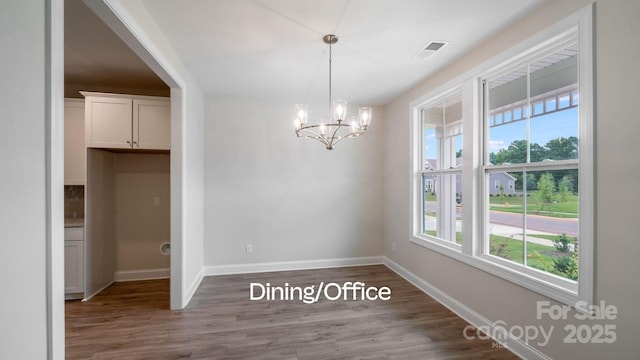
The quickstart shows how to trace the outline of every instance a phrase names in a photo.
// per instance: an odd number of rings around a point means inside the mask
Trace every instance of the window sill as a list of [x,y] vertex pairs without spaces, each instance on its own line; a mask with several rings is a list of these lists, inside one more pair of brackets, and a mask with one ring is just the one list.
[[542,273],[535,277],[533,274],[536,270],[513,266],[509,266],[509,262],[487,255],[471,256],[461,252],[461,248],[459,245],[450,243],[440,240],[432,240],[423,235],[415,234],[410,239],[411,242],[417,245],[444,255],[488,273],[537,293],[548,297],[552,299],[571,306],[575,305],[577,301],[584,300],[590,303],[590,299],[583,299],[579,297],[577,283],[569,280],[556,279],[552,282],[541,278],[551,278],[555,276]]

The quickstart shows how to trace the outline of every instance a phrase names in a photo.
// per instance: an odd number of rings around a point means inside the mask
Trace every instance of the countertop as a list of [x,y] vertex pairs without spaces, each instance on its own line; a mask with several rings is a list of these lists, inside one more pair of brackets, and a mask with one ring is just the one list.
[[83,227],[84,225],[84,218],[65,218],[64,221],[64,227],[67,228]]

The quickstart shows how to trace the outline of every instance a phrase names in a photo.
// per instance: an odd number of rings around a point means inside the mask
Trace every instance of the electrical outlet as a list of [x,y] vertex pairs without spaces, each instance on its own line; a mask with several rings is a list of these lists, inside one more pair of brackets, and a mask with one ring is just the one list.
[[155,206],[159,206],[160,202],[160,197],[158,196],[154,196],[153,199],[153,205]]
[[395,251],[396,249],[396,243],[394,242],[392,242],[391,247],[392,251]]
[[247,244],[246,247],[246,253],[248,254],[252,254],[253,252],[253,245],[251,244]]

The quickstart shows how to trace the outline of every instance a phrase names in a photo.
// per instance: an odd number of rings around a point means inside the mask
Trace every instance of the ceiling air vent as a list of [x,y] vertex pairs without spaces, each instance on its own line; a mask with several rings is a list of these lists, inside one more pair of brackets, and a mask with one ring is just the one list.
[[426,44],[423,48],[414,55],[414,57],[421,59],[426,59],[430,57],[436,52],[441,49],[446,45],[448,44],[448,42],[440,41],[430,41],[430,42]]

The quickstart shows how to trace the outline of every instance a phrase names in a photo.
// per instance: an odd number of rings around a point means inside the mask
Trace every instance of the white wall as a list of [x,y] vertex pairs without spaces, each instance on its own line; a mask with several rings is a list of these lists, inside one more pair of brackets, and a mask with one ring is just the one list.
[[115,159],[116,154],[107,150],[88,148],[87,153],[87,183],[85,197],[86,201],[85,216],[85,241],[84,245],[85,259],[84,275],[85,283],[85,299],[92,297],[113,283],[116,264],[115,218],[116,214]]
[[[293,130],[293,103],[276,103],[267,100],[209,96],[206,98],[205,149],[205,265],[213,266],[374,256],[382,254],[382,111],[376,107],[370,131],[360,138],[343,140],[330,152],[319,142],[308,139],[297,139]],[[245,248],[248,243],[253,245],[253,254],[246,254]]]
[[[183,307],[187,304],[202,279],[203,274],[204,258],[203,251],[205,238],[204,231],[204,200],[205,196],[204,179],[204,96],[201,90],[195,86],[196,82],[189,76],[186,100],[187,120],[184,131],[185,151],[185,164],[183,184],[185,193],[184,198],[185,203],[183,218],[184,238],[188,239],[183,245],[184,292],[182,301]],[[175,255],[172,247],[172,256]]]
[[[47,337],[53,335],[46,330],[51,324],[51,311],[57,308],[60,317],[62,313],[63,286],[52,292],[57,299],[47,298],[47,280],[51,281],[53,274],[50,270],[51,254],[47,254],[47,241],[51,241],[52,252],[62,253],[62,206],[57,214],[50,214],[48,186],[60,184],[60,198],[62,194],[62,161],[57,172],[58,180],[47,183],[47,157],[51,156],[50,145],[45,141],[51,133],[47,128],[51,110],[46,99],[50,94],[47,83],[49,63],[45,46],[47,33],[44,20],[51,16],[46,9],[46,1],[22,1],[16,0],[3,3],[0,13],[0,46],[2,50],[0,93],[0,167],[2,171],[0,178],[0,237],[2,244],[0,255],[0,281],[3,295],[0,301],[0,359],[46,359],[48,354]],[[59,215],[60,226],[56,227],[47,222],[47,217]],[[62,92],[60,98],[58,114],[62,114]],[[52,235],[48,227],[58,231],[57,237]],[[59,149],[61,154],[63,150],[60,142]],[[56,351],[65,351],[55,346]],[[53,285],[59,285],[54,278]],[[61,337],[55,337],[59,344]]]
[[[640,190],[637,185],[640,178],[636,145],[640,126],[635,97],[640,79],[637,63],[640,58],[640,43],[637,39],[640,29],[637,18],[640,13],[640,3],[634,0],[602,0],[597,2],[596,13],[596,120],[596,246],[595,299],[605,301],[618,307],[618,320],[605,322],[616,324],[617,342],[611,345],[582,344],[574,345],[562,344],[567,332],[562,328],[566,322],[536,321],[536,300],[546,300],[543,296],[409,242],[410,233],[409,144],[409,103],[419,97],[590,3],[588,0],[552,1],[537,11],[498,34],[459,60],[404,94],[386,107],[385,128],[389,140],[385,142],[384,162],[385,184],[384,183],[385,255],[465,305],[492,321],[503,320],[508,326],[543,325],[556,327],[552,342],[539,350],[554,359],[600,359],[604,358],[631,359],[640,354],[640,345],[638,341],[640,290],[637,285],[637,277],[640,272],[638,231],[632,224],[637,220],[635,208],[640,197]],[[396,243],[396,251],[391,250],[392,243]]]
[[[116,276],[121,272],[127,272],[143,270],[169,269],[170,263],[170,258],[159,251],[161,244],[170,241],[170,167],[169,154],[119,153],[115,153],[115,209],[116,259],[115,264]],[[159,200],[156,204],[155,197]]]
[[189,72],[178,55],[140,1],[132,0],[95,0],[87,3],[132,49],[166,83],[171,87],[172,126],[171,173],[171,236],[172,240],[171,273],[171,307],[175,309],[185,307],[202,278],[203,256],[203,200],[204,196],[203,177],[203,94],[198,84]]

